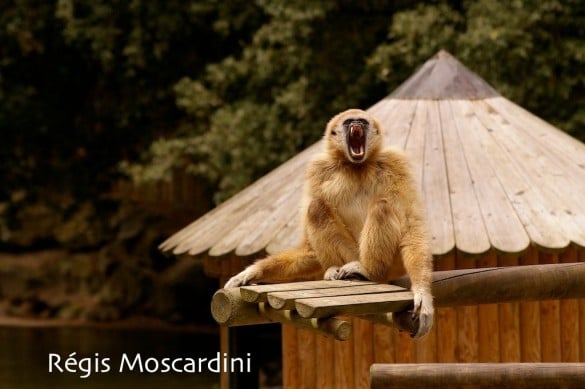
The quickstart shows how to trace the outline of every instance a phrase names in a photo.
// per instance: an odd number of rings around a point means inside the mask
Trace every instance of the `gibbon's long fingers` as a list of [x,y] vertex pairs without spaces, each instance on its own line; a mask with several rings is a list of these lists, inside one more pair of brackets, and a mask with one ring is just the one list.
[[369,279],[379,282],[387,282],[389,270],[392,264],[400,242],[400,223],[394,205],[386,198],[373,199],[369,207],[368,214],[360,238],[360,260],[363,268]]
[[335,280],[340,268],[337,266],[330,266],[325,272],[323,279],[326,280]]
[[260,278],[261,274],[260,270],[254,265],[252,265],[247,268],[238,274],[232,277],[228,281],[223,288],[229,288],[238,287],[250,284],[250,283],[257,282],[256,280]]
[[429,332],[432,327],[434,318],[434,310],[432,301],[432,297],[430,293],[414,291],[414,302],[413,319],[418,322],[418,329],[413,338],[419,338],[425,335]]
[[354,261],[344,265],[344,266],[340,268],[335,277],[335,279],[342,280],[370,280],[367,273],[359,261]]

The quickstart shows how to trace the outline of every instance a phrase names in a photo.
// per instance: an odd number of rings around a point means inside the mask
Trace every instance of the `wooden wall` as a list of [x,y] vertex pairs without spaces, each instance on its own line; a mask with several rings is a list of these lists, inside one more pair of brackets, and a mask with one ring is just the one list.
[[[284,325],[282,330],[283,354],[283,379],[285,388],[367,388],[371,363],[474,362],[585,362],[585,299],[498,304],[465,307],[436,309],[434,330],[425,339],[415,342],[406,334],[384,326],[353,318],[353,339],[343,342],[335,341],[305,330],[298,330],[292,326]],[[571,248],[560,254],[541,253],[532,248],[519,257],[487,254],[478,259],[453,254],[435,260],[435,270],[448,270],[466,268],[504,266],[585,261],[585,253]]]

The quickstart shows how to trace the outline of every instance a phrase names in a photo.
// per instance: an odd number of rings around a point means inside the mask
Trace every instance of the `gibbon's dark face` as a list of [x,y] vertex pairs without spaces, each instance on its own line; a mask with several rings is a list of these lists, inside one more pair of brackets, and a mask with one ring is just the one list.
[[347,149],[349,155],[352,162],[360,162],[365,159],[366,151],[366,143],[369,130],[369,122],[362,118],[351,118],[345,120],[342,125],[345,133]]
[[330,152],[341,154],[352,163],[356,164],[360,164],[367,160],[370,155],[379,149],[381,142],[380,132],[376,121],[367,112],[355,109],[351,109],[343,112],[334,117],[328,124],[326,134],[327,146]]

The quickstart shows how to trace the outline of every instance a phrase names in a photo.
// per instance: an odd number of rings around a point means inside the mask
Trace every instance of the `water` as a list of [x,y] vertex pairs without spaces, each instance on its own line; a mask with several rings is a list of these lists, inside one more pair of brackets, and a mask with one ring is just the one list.
[[[194,389],[219,388],[219,375],[206,371],[199,373],[158,373],[118,372],[119,365],[123,352],[133,357],[139,352],[144,360],[152,356],[160,360],[165,357],[174,358],[181,357],[198,358],[202,357],[213,358],[217,355],[219,342],[217,335],[149,330],[86,328],[52,328],[0,327],[0,388],[17,389],[35,389],[52,388],[67,389],[80,388],[84,389],[105,388],[175,389],[184,388]],[[110,358],[111,372],[95,373],[84,379],[79,377],[84,372],[72,373],[49,373],[49,353],[58,353],[62,358],[61,367],[69,354],[75,352],[79,359],[84,357],[99,358]]]

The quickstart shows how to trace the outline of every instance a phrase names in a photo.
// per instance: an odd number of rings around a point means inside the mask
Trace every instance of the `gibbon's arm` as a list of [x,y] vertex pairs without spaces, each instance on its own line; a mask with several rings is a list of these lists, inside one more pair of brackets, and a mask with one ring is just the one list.
[[404,267],[411,280],[411,289],[414,295],[414,314],[419,320],[419,328],[416,337],[424,335],[430,331],[433,323],[434,311],[431,290],[433,266],[433,260],[430,248],[430,244],[424,211],[415,182],[411,175],[407,160],[400,154],[394,153],[395,157],[402,160],[401,179],[396,187],[401,206],[403,210],[402,235],[400,250]]

